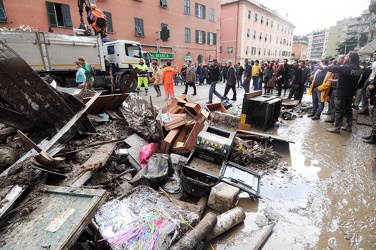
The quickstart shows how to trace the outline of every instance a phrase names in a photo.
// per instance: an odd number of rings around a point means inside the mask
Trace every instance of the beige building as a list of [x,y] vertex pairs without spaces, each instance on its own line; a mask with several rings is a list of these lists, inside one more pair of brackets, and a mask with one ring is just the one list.
[[357,38],[358,44],[354,51],[357,51],[375,39],[376,25],[375,14],[371,14],[369,10],[364,10],[361,16],[350,18],[346,18],[342,20],[338,21],[336,25],[331,27],[329,34],[327,50],[327,55],[334,56],[338,55],[338,52],[336,50],[338,43],[343,41],[347,38],[354,36]]
[[301,60],[305,60],[309,57],[307,57],[308,43],[308,37],[304,36],[294,36],[293,39],[292,54],[291,59],[296,60],[294,59]]
[[230,59],[237,62],[242,61],[246,58],[253,60],[266,60],[290,58],[292,51],[294,24],[274,11],[263,5],[255,1],[245,0],[221,0],[221,15],[220,22],[221,26],[220,49],[220,58],[222,62]]
[[326,57],[327,43],[328,43],[329,29],[325,29],[319,30],[317,30],[312,32],[307,35],[308,39],[307,58],[308,59],[323,59]]

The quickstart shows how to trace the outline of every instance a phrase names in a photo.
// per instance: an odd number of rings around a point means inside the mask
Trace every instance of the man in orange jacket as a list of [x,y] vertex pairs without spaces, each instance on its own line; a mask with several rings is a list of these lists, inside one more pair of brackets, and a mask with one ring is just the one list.
[[164,86],[165,98],[167,101],[170,95],[171,100],[174,99],[174,75],[179,73],[179,72],[171,67],[171,63],[169,60],[167,63],[167,67],[162,70],[162,82]]
[[[88,19],[89,19],[89,23],[91,23],[96,35],[99,34],[103,37],[107,36],[107,24],[106,15],[101,11],[103,10],[98,9],[95,4],[90,4],[91,13]],[[103,29],[103,32],[100,31]]]

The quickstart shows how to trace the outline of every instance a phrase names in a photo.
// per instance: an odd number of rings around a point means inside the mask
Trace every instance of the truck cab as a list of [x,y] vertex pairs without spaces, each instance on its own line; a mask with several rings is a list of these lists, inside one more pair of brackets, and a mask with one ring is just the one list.
[[103,44],[104,50],[105,59],[117,69],[121,70],[122,69],[130,69],[135,68],[138,63],[140,58],[142,58],[142,53],[141,44],[137,42],[133,41],[125,40],[119,40],[115,41],[107,42]]

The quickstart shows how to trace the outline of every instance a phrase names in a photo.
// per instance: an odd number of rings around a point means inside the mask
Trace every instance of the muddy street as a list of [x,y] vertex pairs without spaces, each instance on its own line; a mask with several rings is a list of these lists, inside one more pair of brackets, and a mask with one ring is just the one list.
[[[352,134],[342,130],[340,135],[325,132],[331,125],[322,121],[325,117],[318,121],[313,121],[304,114],[303,117],[290,121],[285,121],[277,127],[270,128],[267,133],[278,135],[295,143],[290,143],[290,152],[284,148],[277,149],[283,156],[281,164],[288,168],[286,172],[278,171],[274,174],[262,175],[260,193],[263,198],[255,201],[248,200],[247,195],[243,195],[238,204],[246,211],[247,216],[245,222],[212,242],[215,249],[248,249],[253,236],[259,228],[254,222],[258,214],[265,214],[265,210],[270,211],[271,215],[277,222],[270,237],[262,249],[376,249],[375,197],[376,193],[376,187],[372,172],[373,159],[375,158],[375,146],[363,143],[361,136],[368,134],[370,130],[370,126],[358,125],[354,121]],[[198,91],[199,95],[189,98],[198,102],[206,102],[208,85],[197,86],[203,90]],[[152,100],[159,106],[165,104],[164,100]],[[225,84],[218,84],[216,89],[223,90]],[[309,103],[310,96],[305,95],[303,101]],[[237,100],[233,105],[240,105],[242,100]],[[181,86],[176,86],[176,92],[180,91]]]

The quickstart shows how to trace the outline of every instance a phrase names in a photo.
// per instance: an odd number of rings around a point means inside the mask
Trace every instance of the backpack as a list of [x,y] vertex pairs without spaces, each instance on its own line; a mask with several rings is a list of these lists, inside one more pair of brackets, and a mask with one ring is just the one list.
[[96,74],[96,70],[94,66],[91,66],[90,70],[90,74],[93,76],[97,75]]

